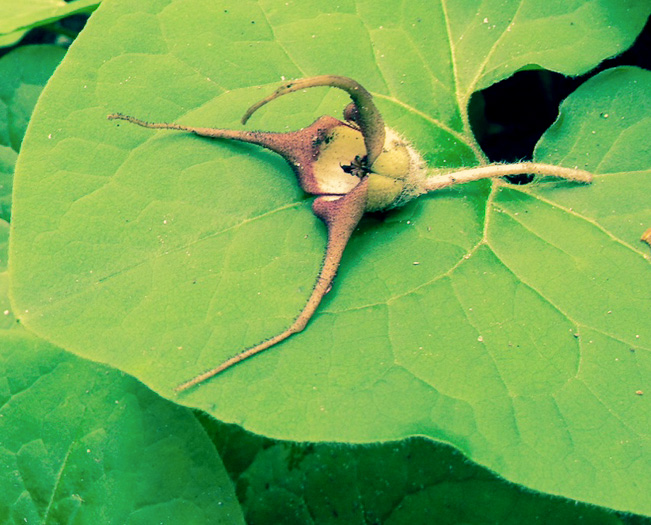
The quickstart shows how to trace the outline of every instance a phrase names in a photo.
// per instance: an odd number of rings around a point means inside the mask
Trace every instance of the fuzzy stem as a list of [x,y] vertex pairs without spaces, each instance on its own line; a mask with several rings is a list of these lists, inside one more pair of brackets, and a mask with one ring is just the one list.
[[233,140],[258,145],[280,154],[290,164],[297,174],[302,188],[309,193],[317,193],[316,189],[305,176],[305,171],[312,161],[314,153],[312,149],[315,136],[319,134],[321,129],[327,129],[338,123],[337,119],[325,116],[320,118],[310,126],[301,130],[282,133],[198,127],[189,126],[173,123],[152,123],[119,113],[108,115],[108,120],[124,120],[139,126],[152,129],[187,131],[196,135],[211,138]]
[[364,140],[367,151],[367,163],[370,167],[381,153],[385,140],[385,126],[382,117],[372,99],[372,95],[366,89],[353,79],[346,77],[334,75],[323,75],[287,82],[278,88],[275,92],[261,100],[249,108],[241,119],[244,125],[254,112],[269,102],[283,95],[311,87],[330,86],[346,91],[350,96],[359,113],[358,121]]
[[259,145],[276,150],[270,142],[269,137],[280,137],[281,133],[266,133],[253,131],[233,130],[214,128],[209,128],[188,126],[174,123],[156,123],[144,121],[131,116],[118,113],[107,115],[107,120],[123,120],[139,126],[152,129],[176,130],[189,132],[197,135],[212,138],[235,140]]
[[424,190],[428,192],[437,190],[458,184],[466,183],[483,179],[500,177],[508,175],[531,174],[556,177],[583,183],[592,183],[592,174],[586,171],[575,168],[568,168],[547,164],[531,162],[522,162],[513,164],[494,164],[447,173],[428,177],[424,184]]
[[325,257],[326,262],[323,266],[313,290],[304,308],[291,326],[281,333],[226,360],[218,366],[199,375],[181,384],[175,388],[175,392],[182,392],[196,385],[253,356],[270,348],[304,329],[331,285],[337,271],[343,250],[337,250],[336,254],[329,245]]
[[272,347],[293,335],[302,331],[314,314],[323,298],[330,288],[338,270],[342,256],[349,239],[363,215],[366,206],[368,186],[368,179],[364,178],[353,190],[344,196],[321,196],[316,199],[313,205],[313,212],[326,223],[328,230],[328,241],[324,258],[319,275],[312,292],[305,306],[291,326],[281,333],[259,344],[244,351],[225,361],[218,366],[199,375],[181,384],[175,388],[175,392],[181,392],[189,389],[235,365],[251,357]]

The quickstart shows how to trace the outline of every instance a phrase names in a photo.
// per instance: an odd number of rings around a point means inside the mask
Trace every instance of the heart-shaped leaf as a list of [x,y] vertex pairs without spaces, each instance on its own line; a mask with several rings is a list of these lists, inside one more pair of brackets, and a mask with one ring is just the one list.
[[[67,349],[131,373],[167,397],[178,383],[286,327],[302,307],[316,274],[324,244],[324,231],[282,159],[256,148],[106,123],[106,114],[118,111],[154,121],[176,120],[195,125],[236,127],[243,109],[275,88],[280,78],[334,73],[355,77],[373,92],[388,125],[410,138],[433,168],[474,164],[484,159],[468,125],[467,104],[472,92],[533,64],[574,75],[584,71],[630,44],[650,10],[647,2],[568,2],[552,6],[516,0],[478,7],[475,2],[396,5],[393,1],[330,5],[310,0],[295,7],[282,1],[218,3],[201,0],[138,3],[106,0],[72,49],[44,94],[26,139],[17,172],[11,255],[12,294],[22,322],[43,337]],[[633,241],[637,223],[651,222],[646,205],[649,159],[639,143],[649,121],[648,72],[621,70],[600,76],[577,91],[538,150],[538,158],[591,169],[600,175],[590,188],[551,183],[527,188],[480,182],[423,198],[394,213],[365,220],[351,242],[334,288],[305,332],[176,399],[262,434],[293,440],[381,441],[419,434],[447,442],[510,480],[541,490],[625,510],[651,512],[643,487],[648,480],[648,398],[637,394],[649,372],[649,295],[644,286],[650,271],[644,248]],[[254,127],[277,130],[304,126],[323,113],[337,114],[347,97],[321,89],[276,101],[255,118]]]

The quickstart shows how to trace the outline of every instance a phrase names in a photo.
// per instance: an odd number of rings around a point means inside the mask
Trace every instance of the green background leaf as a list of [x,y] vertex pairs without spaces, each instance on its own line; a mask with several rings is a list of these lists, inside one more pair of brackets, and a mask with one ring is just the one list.
[[[286,5],[282,2],[217,4],[198,0],[182,2],[105,2],[74,46],[44,94],[19,161],[11,255],[12,294],[22,322],[41,336],[69,350],[126,370],[168,397],[177,383],[288,326],[304,302],[317,271],[324,243],[323,229],[281,158],[255,148],[106,123],[106,113],[119,111],[148,119],[237,128],[241,112],[286,77],[331,73],[353,76],[373,91],[388,124],[409,138],[434,168],[473,164],[483,159],[469,127],[465,108],[471,92],[533,64],[576,75],[629,45],[650,11],[646,2],[568,2],[556,7],[514,1],[468,9],[472,2],[403,5],[397,14],[394,2]],[[588,83],[572,100],[594,110],[563,115],[538,152],[539,159],[584,166],[603,175],[590,188],[555,184],[521,188],[479,183],[429,196],[384,217],[368,217],[350,244],[335,286],[306,332],[176,400],[265,435],[294,440],[380,441],[418,434],[453,444],[472,459],[532,488],[625,510],[651,513],[643,486],[648,482],[648,397],[636,395],[649,371],[649,293],[638,284],[648,278],[649,266],[642,247],[632,245],[633,221],[651,223],[642,203],[648,188],[648,159],[639,153],[638,131],[648,125],[648,74],[632,70]],[[252,127],[281,130],[303,126],[322,113],[339,114],[347,98],[331,91],[316,90],[277,101],[255,117]],[[637,101],[619,108],[618,120],[600,116],[612,103],[610,92]],[[592,164],[606,152],[621,152],[628,164]],[[612,212],[610,193],[631,200],[624,210]],[[563,149],[570,143],[584,156],[577,160]]]
[[51,45],[31,45],[18,48],[0,58],[0,125],[0,144],[11,147],[18,152],[25,133],[27,125],[42,90],[54,71],[65,55],[65,50],[59,46]]
[[500,479],[488,471],[466,461],[464,457],[453,449],[424,439],[413,439],[367,446],[344,446],[337,444],[305,444],[277,442],[247,433],[235,426],[222,424],[201,419],[215,443],[236,486],[246,521],[250,525],[276,523],[299,525],[336,523],[357,524],[381,523],[386,524],[490,524],[555,523],[559,524],[590,523],[602,525],[624,523],[610,511],[588,505],[535,493]]
[[113,370],[81,360],[25,333],[0,331],[0,520],[4,523],[119,523],[140,524],[163,523],[244,523],[230,480],[214,448],[190,410],[161,399],[132,378]]
[[0,145],[0,219],[5,220],[9,220],[11,215],[11,204],[13,183],[14,169],[17,158],[17,154],[11,147]]
[[11,214],[11,200],[16,154],[19,150],[30,118],[43,88],[64,56],[65,50],[58,46],[50,45],[33,45],[18,48],[8,53],[0,58],[0,218],[9,222]]
[[21,40],[28,30],[20,30],[0,35],[0,47],[6,47],[11,46],[15,44]]
[[0,219],[0,329],[7,329],[17,327],[16,319],[11,306],[8,295],[9,285],[9,275],[7,269],[9,236],[10,228],[9,223],[4,220]]
[[76,13],[86,13],[91,11],[99,4],[99,0],[72,0],[68,2],[61,0],[21,0],[17,2],[13,0],[0,0],[0,38],[4,37],[8,39],[1,44],[8,45],[13,44],[11,35],[22,30],[53,22]]

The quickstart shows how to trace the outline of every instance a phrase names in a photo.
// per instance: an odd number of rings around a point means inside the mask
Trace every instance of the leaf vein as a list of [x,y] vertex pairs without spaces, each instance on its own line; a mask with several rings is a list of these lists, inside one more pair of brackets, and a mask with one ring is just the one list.
[[[571,209],[547,199],[536,193],[525,189],[522,187],[516,187],[511,189],[513,189],[538,200],[543,203],[555,208],[559,209],[569,214],[590,224],[609,237],[610,239],[646,259],[650,257],[641,250],[639,250],[632,246],[622,239],[616,236],[596,221]],[[511,214],[507,212],[511,217],[533,234],[542,239],[539,235],[529,229],[519,220]]]

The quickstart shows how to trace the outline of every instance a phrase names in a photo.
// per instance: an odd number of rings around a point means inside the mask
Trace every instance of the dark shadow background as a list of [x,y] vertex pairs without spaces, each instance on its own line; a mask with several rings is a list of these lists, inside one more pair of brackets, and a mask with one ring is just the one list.
[[543,133],[557,118],[560,103],[583,83],[603,70],[628,64],[651,70],[651,19],[649,19],[644,29],[631,48],[619,56],[606,60],[589,73],[578,77],[569,77],[544,70],[519,72],[511,77],[473,95],[470,104],[470,118],[473,131],[481,147],[492,162],[514,162],[531,159],[535,145]]

